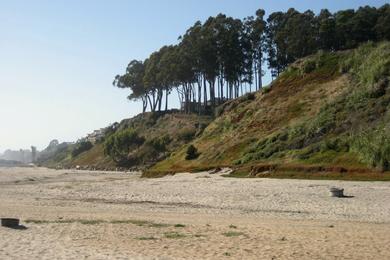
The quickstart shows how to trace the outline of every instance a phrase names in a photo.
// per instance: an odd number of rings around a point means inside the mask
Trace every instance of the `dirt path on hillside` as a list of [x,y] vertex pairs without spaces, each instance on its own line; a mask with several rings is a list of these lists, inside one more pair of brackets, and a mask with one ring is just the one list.
[[[192,174],[181,174],[158,179],[141,179],[139,173],[92,172],[64,170],[58,171],[39,168],[0,168],[0,217],[19,217],[27,230],[17,230],[0,227],[0,259],[225,259],[390,259],[390,251],[386,249],[390,243],[390,182],[354,182],[258,179],[241,179],[225,178],[217,174],[200,173]],[[327,192],[331,186],[344,186],[347,198],[331,198]]]

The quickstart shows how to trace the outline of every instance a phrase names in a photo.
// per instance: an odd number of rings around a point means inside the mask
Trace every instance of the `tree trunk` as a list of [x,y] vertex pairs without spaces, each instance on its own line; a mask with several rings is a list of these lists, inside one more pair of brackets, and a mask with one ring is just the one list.
[[204,99],[204,109],[206,112],[207,108],[207,88],[206,79],[203,75],[203,82],[204,96],[203,95]]
[[201,82],[198,77],[198,113],[200,116],[201,112],[201,106],[202,108],[201,103],[201,88],[202,90]]
[[220,97],[222,101],[224,98],[224,93],[223,89],[224,85],[223,82],[223,78],[221,75],[220,79],[220,83],[221,93]]
[[260,59],[258,67],[258,75],[259,89],[262,89],[263,85],[262,87],[262,68],[261,59]]
[[170,90],[166,89],[166,93],[165,106],[165,111],[168,111],[168,99],[169,91]]
[[154,112],[154,100],[153,102],[149,95],[147,95],[147,97],[149,101],[151,112]]
[[143,112],[141,113],[145,113],[147,108],[147,98],[146,97],[142,97]]
[[259,90],[258,89],[258,84],[257,69],[256,62],[254,62],[254,72],[255,76],[254,74],[255,82],[255,91]]

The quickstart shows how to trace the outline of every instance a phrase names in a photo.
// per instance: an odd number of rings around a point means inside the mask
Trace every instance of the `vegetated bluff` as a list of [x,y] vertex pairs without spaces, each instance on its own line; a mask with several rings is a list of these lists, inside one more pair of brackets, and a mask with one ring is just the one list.
[[[390,147],[389,116],[390,92],[389,88],[390,66],[390,42],[377,43],[367,43],[356,49],[339,52],[321,52],[297,61],[288,67],[270,86],[225,103],[216,109],[214,118],[192,114],[188,115],[173,111],[169,113],[147,113],[128,120],[124,120],[116,130],[107,134],[105,140],[72,159],[68,166],[83,165],[106,167],[144,165],[150,167],[143,176],[157,176],[172,172],[191,171],[224,166],[234,167],[236,176],[295,177],[320,177],[326,174],[331,177],[348,179],[348,176],[386,171],[390,169]],[[140,138],[128,139],[130,145],[121,145],[120,133],[130,130]],[[197,156],[190,160],[186,159],[187,148],[191,145],[196,148]],[[107,146],[114,146],[119,157],[113,160],[108,156],[110,152]],[[106,156],[103,152],[106,145]]]
[[93,147],[85,151],[76,154],[72,152],[77,147],[77,143],[69,147],[65,150],[58,150],[51,158],[40,163],[50,167],[54,167],[58,166],[67,168],[79,166],[88,169],[104,169],[108,170],[120,168],[142,168],[149,167],[162,160],[168,157],[172,152],[185,145],[201,134],[204,129],[213,119],[209,116],[199,116],[195,114],[185,114],[181,113],[177,110],[173,110],[166,112],[157,112],[140,114],[130,119],[125,119],[115,126],[108,128],[104,138],[96,142]]
[[335,178],[348,178],[348,174],[363,174],[377,170],[386,172],[390,167],[390,135],[389,124],[390,92],[389,87],[390,65],[390,43],[386,42],[378,44],[368,43],[354,50],[339,52],[321,52],[298,61],[291,65],[267,88],[253,95],[248,95],[225,103],[217,109],[215,119],[205,130],[202,135],[190,143],[197,148],[199,155],[197,159],[186,161],[186,147],[182,147],[167,159],[157,164],[147,172],[144,176],[155,176],[164,173],[201,169],[226,165],[236,168],[235,175],[291,177],[312,177],[312,172],[334,174]]

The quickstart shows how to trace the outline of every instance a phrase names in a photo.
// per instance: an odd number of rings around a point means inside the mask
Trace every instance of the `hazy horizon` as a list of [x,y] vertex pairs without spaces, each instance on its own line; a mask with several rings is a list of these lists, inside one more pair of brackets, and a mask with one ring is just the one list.
[[[275,11],[284,11],[291,7],[301,11],[311,9],[317,13],[324,8],[334,11],[342,9],[355,8],[363,5],[380,6],[388,2],[380,0],[370,1],[338,1],[316,2],[306,0],[292,3],[291,1],[261,1],[249,0],[240,2],[231,0],[223,1],[182,1],[177,0],[167,1],[84,1],[1,1],[0,6],[0,30],[2,37],[0,44],[0,67],[1,75],[0,116],[2,124],[0,128],[0,154],[9,149],[29,149],[32,144],[42,151],[54,138],[62,142],[74,141],[92,131],[142,112],[139,104],[127,100],[128,91],[115,88],[111,84],[115,75],[123,72],[131,59],[144,59],[151,53],[164,45],[176,43],[178,37],[190,26],[198,20],[204,21],[208,17],[220,13],[239,18],[254,15],[255,10],[261,8],[265,10],[267,15]],[[172,104],[176,104],[176,93],[172,93]],[[264,80],[269,83],[269,75]]]

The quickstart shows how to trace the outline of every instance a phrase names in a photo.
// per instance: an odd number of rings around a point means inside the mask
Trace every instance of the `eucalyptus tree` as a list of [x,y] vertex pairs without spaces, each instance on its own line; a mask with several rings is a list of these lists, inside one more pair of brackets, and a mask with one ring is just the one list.
[[362,42],[390,39],[390,5],[387,4],[378,9],[366,6],[355,10],[345,10],[332,13],[325,9],[316,16],[312,11],[308,10],[302,13],[292,8],[285,12],[273,12],[264,20],[265,13],[263,9],[256,10],[256,16],[251,16],[242,20],[229,17],[223,14],[208,18],[204,23],[198,21],[181,36],[177,45],[165,46],[150,55],[144,62],[135,60],[131,61],[126,70],[125,74],[116,76],[113,84],[120,88],[128,88],[132,91],[128,99],[135,100],[141,99],[144,113],[149,105],[151,111],[160,111],[165,93],[165,111],[168,107],[168,98],[173,89],[177,91],[182,107],[186,113],[197,111],[201,113],[208,112],[222,101],[235,98],[244,93],[248,84],[251,92],[254,81],[256,91],[262,87],[263,65],[264,60],[268,61],[268,66],[273,77],[277,76],[291,63],[300,58],[314,53],[320,49],[331,51],[341,50],[355,47]]
[[203,24],[201,32],[201,40],[198,45],[199,51],[200,68],[203,76],[203,81],[204,105],[206,109],[207,103],[207,90],[206,81],[209,85],[209,89],[210,99],[213,107],[215,104],[215,85],[216,79],[218,75],[219,64],[218,55],[218,33],[216,25],[217,20],[213,17],[211,17]]
[[128,97],[129,100],[137,100],[142,99],[142,109],[143,113],[146,111],[148,102],[148,94],[145,88],[143,79],[144,75],[144,65],[142,61],[132,60],[128,65],[126,69],[126,73],[123,75],[117,75],[113,81],[113,85],[122,88],[128,88],[131,90],[131,94]]
[[161,51],[157,51],[152,53],[149,58],[145,60],[145,73],[143,79],[144,84],[146,91],[148,94],[148,98],[152,112],[157,111],[155,110],[161,111],[161,106],[162,96],[163,92],[161,83],[158,78],[158,75],[160,71],[159,63],[162,55]]
[[249,91],[252,92],[252,86],[254,78],[255,80],[255,88],[256,90],[258,85],[257,82],[257,65],[255,60],[256,58],[255,50],[255,46],[254,42],[257,37],[253,37],[254,35],[253,30],[254,32],[254,20],[253,16],[249,16],[243,20],[243,30],[241,40],[241,46],[243,50],[245,59],[244,60],[244,72],[242,82],[249,85]]
[[323,50],[333,51],[336,47],[336,24],[334,15],[327,10],[328,9],[323,9],[317,17],[318,35],[318,47]]
[[160,49],[160,59],[158,65],[158,70],[156,78],[159,83],[159,85],[165,93],[165,111],[169,110],[168,109],[168,97],[172,89],[179,83],[177,79],[177,63],[176,46],[165,46]]
[[287,45],[285,41],[286,36],[285,34],[284,27],[286,20],[286,14],[282,12],[274,12],[267,17],[266,38],[266,44],[268,65],[271,71],[272,77],[277,77],[284,69],[288,65],[287,56],[285,50],[287,49]]
[[191,51],[190,46],[182,42],[175,48],[176,64],[177,64],[176,71],[176,79],[178,83],[176,86],[180,101],[183,106],[185,112],[188,113],[193,112],[193,105],[196,101],[196,93],[194,85],[197,81],[196,76],[195,63],[195,59],[193,56],[194,53]]
[[378,9],[378,17],[377,22],[374,29],[378,40],[390,40],[390,4],[387,4]]
[[318,33],[318,29],[316,23],[315,14],[310,10],[301,13],[291,8],[286,12],[286,18],[283,30],[284,41],[286,42],[286,59],[288,65],[297,59],[301,58],[313,53],[318,49],[317,45]]
[[354,40],[357,43],[356,46],[360,43],[370,41],[376,41],[376,33],[374,29],[377,23],[378,17],[378,12],[376,8],[368,6],[359,7],[356,11],[354,16],[352,20],[352,32]]
[[344,49],[353,48],[356,44],[354,40],[353,39],[353,23],[352,21],[355,14],[355,11],[352,9],[347,9],[349,10],[344,10],[340,11],[335,14],[336,26],[336,37],[337,41],[336,48],[337,50]]
[[262,68],[263,58],[263,52],[265,48],[265,35],[266,23],[264,20],[265,11],[262,9],[256,10],[256,17],[252,25],[253,27],[252,32],[250,36],[252,43],[253,52],[254,56],[254,67],[256,82],[256,90],[261,89],[263,85],[262,81],[262,77],[264,73]]

